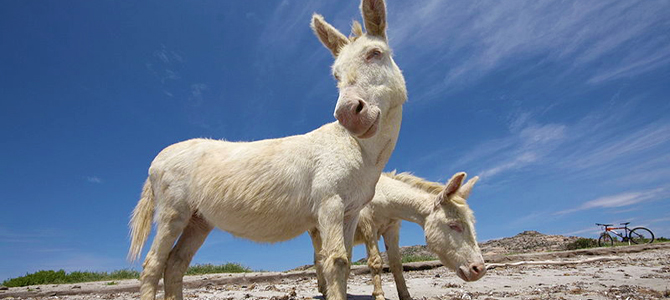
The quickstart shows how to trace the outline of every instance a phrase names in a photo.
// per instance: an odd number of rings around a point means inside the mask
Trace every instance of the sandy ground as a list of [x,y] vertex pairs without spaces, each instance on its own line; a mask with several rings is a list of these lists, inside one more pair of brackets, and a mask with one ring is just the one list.
[[[463,282],[451,271],[443,267],[404,272],[413,299],[571,299],[657,299],[670,298],[670,245],[635,253],[615,253],[614,260],[568,265],[529,265],[500,267],[489,270],[484,278],[476,282]],[[311,271],[285,273],[262,273],[239,275],[220,274],[186,277],[185,299],[223,299],[227,300],[248,299],[286,300],[299,299],[322,299],[316,290],[316,281]],[[0,298],[11,299],[138,299],[137,280],[127,280],[110,284],[106,282],[59,285],[50,285],[15,288],[0,292]],[[371,300],[372,285],[369,274],[352,274],[348,283],[349,299]],[[383,286],[387,299],[398,300],[391,274],[385,273],[383,277]],[[591,253],[589,257],[578,255],[557,259],[562,261],[579,260],[587,258],[601,257]],[[157,298],[163,298],[161,293]]]

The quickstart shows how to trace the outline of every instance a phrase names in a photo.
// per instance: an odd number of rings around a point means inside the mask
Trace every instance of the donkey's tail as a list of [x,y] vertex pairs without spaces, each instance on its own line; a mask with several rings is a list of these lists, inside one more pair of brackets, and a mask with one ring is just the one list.
[[128,255],[128,260],[133,261],[137,260],[140,256],[144,245],[151,231],[152,225],[152,221],[155,209],[155,202],[150,180],[148,178],[144,185],[140,200],[133,211],[130,222],[129,221],[131,244]]

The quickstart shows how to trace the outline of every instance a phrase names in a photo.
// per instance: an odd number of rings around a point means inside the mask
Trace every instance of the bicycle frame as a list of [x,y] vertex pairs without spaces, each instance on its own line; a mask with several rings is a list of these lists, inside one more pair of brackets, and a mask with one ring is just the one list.
[[[610,225],[606,224],[596,224],[598,225],[602,227],[603,227],[603,233],[610,233],[610,232],[614,234],[620,238],[622,242],[627,242],[631,246],[630,235],[631,230],[627,227],[628,224],[624,224],[623,223],[624,227],[610,227]],[[622,234],[615,230],[620,230],[622,229],[624,230],[623,234]]]

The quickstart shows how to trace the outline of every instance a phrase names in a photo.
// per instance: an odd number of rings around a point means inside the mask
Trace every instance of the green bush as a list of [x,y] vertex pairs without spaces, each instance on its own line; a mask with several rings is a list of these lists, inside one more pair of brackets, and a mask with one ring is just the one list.
[[189,267],[187,271],[186,270],[186,275],[198,275],[202,274],[225,273],[239,273],[252,272],[251,269],[238,263],[227,263],[222,265],[204,264],[197,264]]
[[10,287],[17,287],[33,285],[48,284],[60,284],[84,282],[110,280],[117,279],[130,279],[139,277],[139,272],[132,270],[119,270],[111,273],[103,272],[88,272],[76,271],[68,273],[61,269],[60,271],[46,270],[40,271],[20,277],[9,279],[1,283],[5,286]]
[[405,255],[407,256],[403,256],[401,260],[402,263],[416,262],[425,261],[430,261],[438,259],[432,256],[420,255]]
[[590,248],[597,247],[597,240],[590,238],[580,238],[566,245],[566,249],[568,250],[572,250]]
[[[124,269],[114,271],[110,273],[104,272],[99,272],[77,271],[67,273],[63,270],[54,271],[52,270],[44,270],[23,276],[6,280],[1,284],[7,287],[19,287],[44,284],[62,284],[86,282],[97,281],[108,281],[139,278],[141,272],[134,270]],[[185,275],[207,274],[214,273],[232,273],[251,272],[252,270],[246,267],[236,263],[229,263],[222,265],[218,265],[206,264],[190,266]]]

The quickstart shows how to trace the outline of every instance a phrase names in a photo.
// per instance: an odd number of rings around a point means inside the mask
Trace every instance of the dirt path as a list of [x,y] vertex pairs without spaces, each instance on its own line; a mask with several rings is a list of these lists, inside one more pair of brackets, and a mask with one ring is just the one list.
[[[407,264],[405,274],[410,292],[415,299],[610,299],[659,299],[670,296],[670,243],[661,244],[612,248],[486,257],[488,263],[501,263],[518,261],[567,260],[578,260],[601,257],[612,257],[617,260],[601,261],[569,265],[529,265],[500,267],[489,270],[484,278],[476,282],[466,283],[456,277],[454,273],[434,262]],[[321,298],[316,289],[316,281],[312,270],[280,273],[217,274],[185,277],[185,299],[265,299],[280,300]],[[0,292],[0,298],[43,299],[137,299],[138,280],[124,280],[111,285],[105,282],[59,285],[49,285],[14,288]],[[357,267],[352,270],[348,291],[350,299],[371,300],[372,285],[364,267]],[[398,300],[391,274],[383,274],[384,290],[388,299]]]

